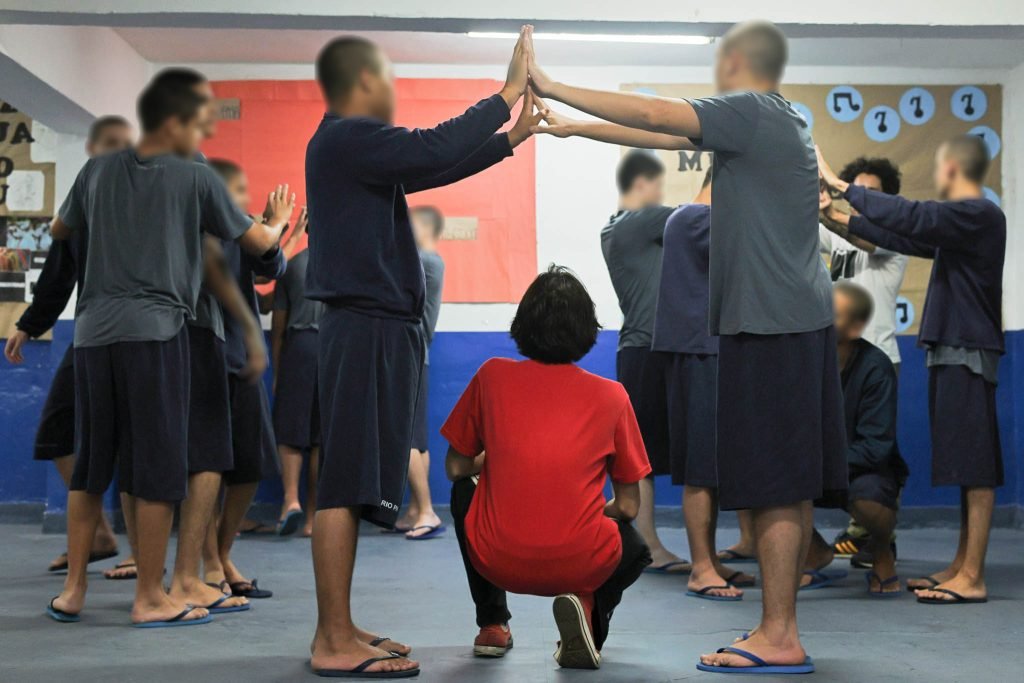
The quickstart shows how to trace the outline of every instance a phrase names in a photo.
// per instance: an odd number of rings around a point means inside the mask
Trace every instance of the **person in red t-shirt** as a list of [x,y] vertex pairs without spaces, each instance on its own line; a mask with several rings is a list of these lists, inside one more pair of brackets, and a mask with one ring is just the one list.
[[[640,482],[651,470],[633,410],[623,385],[586,372],[574,364],[594,346],[599,328],[592,299],[577,278],[564,268],[552,266],[528,287],[511,327],[511,335],[527,360],[491,359],[479,369],[441,430],[450,443],[445,469],[453,482],[451,510],[481,630],[473,646],[476,656],[502,657],[512,645],[505,591],[555,597],[553,608],[561,639],[554,657],[563,668],[597,668],[612,612],[651,560],[649,550],[630,522],[638,514]],[[606,502],[603,486],[610,476],[614,497]]]

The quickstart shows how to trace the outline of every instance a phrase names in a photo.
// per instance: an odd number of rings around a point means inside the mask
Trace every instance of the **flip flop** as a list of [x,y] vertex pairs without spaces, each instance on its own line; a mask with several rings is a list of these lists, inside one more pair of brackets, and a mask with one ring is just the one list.
[[675,561],[656,566],[648,566],[642,571],[645,573],[656,574],[687,575],[691,573],[691,570],[679,571],[671,571],[672,567],[688,565],[692,566],[690,562],[684,560],[680,561]]
[[258,580],[254,579],[250,581],[235,582],[228,584],[231,590],[231,595],[253,599],[265,599],[273,596],[273,592],[268,590],[258,588]]
[[104,573],[104,578],[108,580],[137,580],[137,564],[133,561],[124,561],[115,565],[112,569],[124,569],[135,568],[135,574],[127,576],[108,576]]
[[437,525],[423,525],[414,527],[409,530],[409,532],[416,531],[420,529],[427,529],[430,531],[418,536],[410,536],[406,535],[406,540],[417,541],[427,540],[438,537],[444,534],[446,527],[442,524]]
[[756,666],[749,667],[717,666],[700,663],[696,665],[698,670],[706,672],[734,674],[769,675],[774,674],[809,674],[815,671],[813,660],[808,656],[803,663],[798,665],[776,665],[770,664],[753,653],[734,647],[725,647],[717,650],[718,653],[728,653],[737,655],[753,662]]
[[246,604],[220,607],[224,602],[237,596],[226,594],[205,607],[211,614],[221,614],[247,611],[251,609],[251,604],[247,603]]
[[737,563],[757,563],[757,559],[755,556],[745,555],[731,549],[725,549],[718,552],[718,558],[720,561],[734,564]]
[[988,597],[978,598],[972,598],[966,597],[952,590],[940,588],[933,588],[931,589],[924,589],[945,594],[951,596],[953,599],[923,597],[917,597],[917,602],[924,604],[939,605],[964,604],[979,604],[988,602]]
[[839,571],[826,573],[820,570],[807,570],[803,573],[812,577],[811,583],[805,586],[799,588],[800,591],[821,589],[832,586],[837,582],[847,577],[849,572],[843,571]]
[[66,623],[76,623],[81,621],[80,615],[66,612],[54,606],[54,602],[58,596],[55,596],[51,601],[45,610],[46,614],[57,622]]
[[278,533],[278,526],[274,525],[258,524],[260,525],[246,529],[240,529],[238,534],[243,536],[254,535],[269,535]]
[[137,628],[162,628],[199,625],[211,623],[213,619],[211,615],[197,619],[184,620],[185,617],[197,608],[193,606],[188,606],[178,614],[170,619],[157,621],[134,623],[133,626]]
[[909,592],[915,592],[919,590],[931,590],[942,583],[930,575],[923,577],[916,577],[910,581],[926,581],[931,584],[927,587],[918,587],[920,586],[911,587],[908,583],[906,590]]
[[[91,552],[89,556],[88,564],[116,557],[119,553],[117,549],[105,551]],[[63,553],[61,556],[63,559],[63,564],[51,565],[48,569],[49,572],[67,571],[68,567],[67,553]]]
[[276,528],[276,532],[278,536],[290,536],[296,532],[304,518],[304,513],[300,510],[292,510],[285,514],[284,519],[279,521]]
[[756,578],[740,582],[734,579],[744,573],[740,571],[737,571],[725,578],[726,583],[738,588],[756,587]]
[[[901,591],[883,591],[884,587],[894,583],[899,584],[900,579],[898,574],[884,580],[876,573],[871,571],[864,574],[868,585],[868,594],[877,598],[895,598],[901,595]],[[879,584],[879,590],[872,590],[871,585],[872,579],[876,579]]]
[[387,656],[371,658],[366,660],[351,670],[337,669],[312,669],[313,673],[321,677],[340,678],[383,679],[392,679],[417,677],[420,672],[419,668],[402,671],[381,671],[367,672],[366,669],[377,662],[403,658],[399,655],[393,653]]
[[734,586],[726,585],[718,586],[709,586],[696,591],[692,590],[687,590],[686,595],[692,597],[715,601],[741,601],[743,596],[722,596],[710,594],[709,591],[719,589],[728,589]]
[[[369,645],[373,647],[379,647],[383,643],[393,639],[389,637],[383,636],[378,636],[370,641]],[[410,652],[403,655],[402,653],[393,650],[389,651],[393,654],[396,654],[403,657],[407,657],[411,652],[410,648]]]

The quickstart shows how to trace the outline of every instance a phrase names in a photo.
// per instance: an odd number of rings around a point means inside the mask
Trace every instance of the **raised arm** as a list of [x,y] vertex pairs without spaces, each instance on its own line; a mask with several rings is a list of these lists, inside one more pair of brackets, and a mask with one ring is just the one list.
[[551,110],[542,100],[538,100],[544,125],[535,124],[530,131],[536,134],[547,134],[559,138],[580,137],[606,143],[644,149],[681,150],[692,150],[697,149],[689,138],[637,129],[603,121],[581,121]]
[[279,241],[284,230],[287,226],[295,206],[295,193],[289,193],[289,185],[278,185],[270,194],[268,200],[268,211],[270,219],[263,223],[252,221],[248,229],[238,238],[239,246],[249,255],[262,258],[272,251],[279,252]]

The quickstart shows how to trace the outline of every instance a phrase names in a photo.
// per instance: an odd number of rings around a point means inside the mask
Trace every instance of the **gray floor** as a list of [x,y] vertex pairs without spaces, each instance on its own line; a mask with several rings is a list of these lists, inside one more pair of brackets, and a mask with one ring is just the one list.
[[[134,630],[127,625],[132,583],[104,581],[98,571],[111,562],[95,565],[88,609],[80,625],[60,625],[44,617],[41,609],[59,589],[61,578],[45,573],[45,565],[62,547],[62,537],[37,533],[38,526],[0,524],[0,682],[57,681],[281,681],[312,680],[305,657],[312,631],[315,608],[308,540],[246,539],[237,544],[237,562],[275,592],[274,599],[259,602],[250,613],[222,616],[209,626],[153,631]],[[737,633],[757,623],[759,590],[751,590],[742,603],[713,603],[684,597],[685,578],[646,575],[628,594],[617,614],[600,672],[560,671],[550,657],[556,635],[547,599],[513,596],[511,603],[516,649],[501,661],[474,660],[469,654],[475,626],[454,537],[419,543],[368,532],[361,539],[356,602],[359,623],[413,644],[424,669],[419,681],[529,682],[536,681],[667,681],[717,678],[694,670],[697,654],[728,643]],[[800,616],[807,649],[816,659],[819,681],[1019,681],[1024,620],[1024,531],[997,530],[993,537],[989,571],[990,603],[982,605],[940,608],[915,604],[909,595],[888,602],[865,596],[860,571],[854,571],[841,587],[802,594]],[[919,529],[900,533],[901,574],[908,578],[939,567],[955,539],[951,529]],[[665,528],[661,533],[674,549],[684,550],[680,529]],[[736,530],[724,530],[720,541],[731,542]]]

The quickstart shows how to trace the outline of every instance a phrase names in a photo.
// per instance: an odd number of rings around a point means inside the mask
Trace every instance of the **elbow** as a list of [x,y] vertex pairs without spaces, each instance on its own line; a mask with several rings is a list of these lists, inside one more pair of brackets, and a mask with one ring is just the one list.
[[620,516],[623,521],[634,521],[639,512],[639,500],[628,498],[617,502],[617,506],[619,509]]

